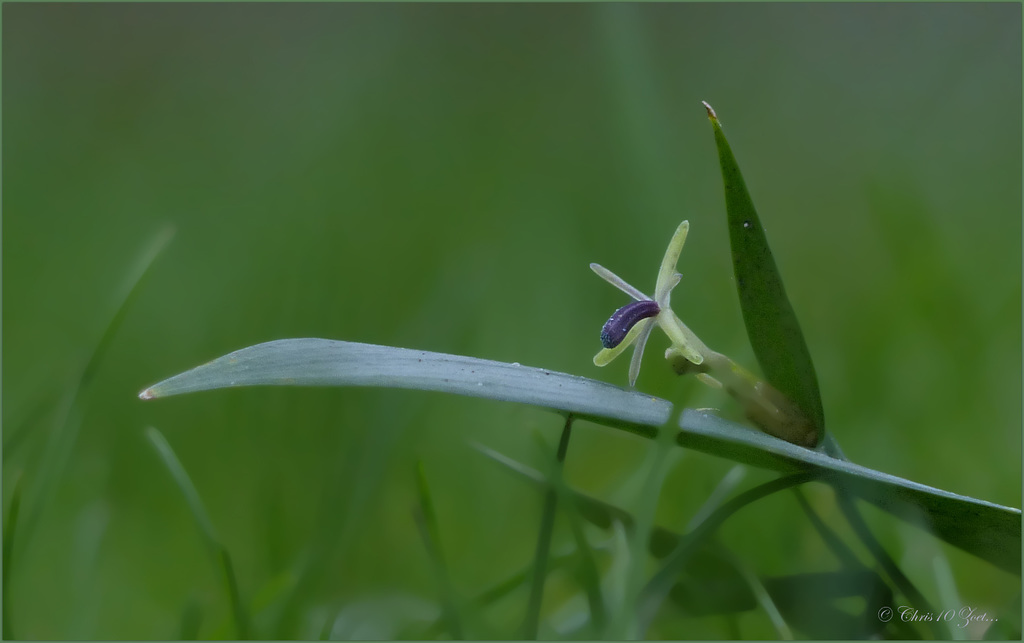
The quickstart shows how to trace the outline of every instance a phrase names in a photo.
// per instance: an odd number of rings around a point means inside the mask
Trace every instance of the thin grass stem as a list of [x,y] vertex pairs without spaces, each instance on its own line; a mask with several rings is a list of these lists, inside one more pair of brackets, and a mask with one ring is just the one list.
[[241,598],[231,559],[226,547],[220,542],[198,492],[184,467],[163,435],[156,428],[148,427],[145,433],[184,497],[187,505],[198,527],[214,566],[216,576],[222,579],[225,588],[238,639],[249,639],[251,631],[247,611]]

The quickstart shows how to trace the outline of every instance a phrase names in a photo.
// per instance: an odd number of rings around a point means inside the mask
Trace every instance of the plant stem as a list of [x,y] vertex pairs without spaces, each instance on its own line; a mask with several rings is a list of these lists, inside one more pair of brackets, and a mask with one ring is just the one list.
[[[742,405],[746,417],[768,434],[798,445],[813,448],[820,440],[821,431],[793,402],[767,382],[760,379],[728,357],[709,348],[672,312],[667,326],[671,326],[673,332],[667,333],[673,340],[673,346],[666,351],[666,357],[677,374],[694,374],[708,385],[722,388]],[[695,364],[680,347],[681,342],[691,351],[696,351],[704,360],[699,364]]]
[[[539,618],[547,572],[547,562],[554,525],[555,511],[557,503],[557,490],[552,485],[545,495],[545,500],[535,556],[532,581],[524,628],[524,638],[528,640],[536,640],[538,632]],[[565,460],[574,415],[568,414],[560,439],[556,460],[559,468]]]

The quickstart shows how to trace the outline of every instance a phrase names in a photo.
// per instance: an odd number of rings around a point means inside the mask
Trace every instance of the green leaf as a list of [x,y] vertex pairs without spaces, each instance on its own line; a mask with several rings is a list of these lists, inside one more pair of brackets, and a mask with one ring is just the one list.
[[[761,580],[747,570],[715,540],[713,534],[719,524],[737,510],[768,492],[789,486],[793,479],[781,478],[724,502],[716,492],[689,523],[685,536],[654,526],[656,533],[650,540],[650,552],[657,558],[665,558],[672,552],[675,557],[671,570],[661,574],[662,591],[675,579],[667,593],[680,612],[691,618],[748,611],[761,603],[774,623],[781,638],[792,638],[785,621],[791,621],[803,631],[813,630],[817,639],[829,632],[828,638],[848,636],[850,632],[875,632],[880,625],[874,611],[878,605],[892,604],[892,592],[877,573],[855,561],[855,569]],[[632,529],[636,522],[632,515],[622,509],[579,492],[565,488],[575,503],[588,508],[586,517],[597,526],[607,529],[617,523]],[[473,445],[482,453],[540,488],[555,483],[539,472],[515,460],[481,445]],[[857,594],[868,598],[862,614],[852,617],[836,609],[832,604],[836,599]],[[731,471],[719,486],[731,490],[738,481]],[[836,617],[831,621],[823,617],[800,613],[801,601],[805,612],[819,611]],[[652,616],[660,596],[646,609]],[[813,474],[800,474],[805,481],[814,478]],[[785,612],[784,621],[778,610]]]
[[402,631],[411,627],[421,627],[436,617],[438,610],[436,605],[414,595],[402,593],[389,593],[382,596],[376,596],[347,603],[342,607],[334,617],[327,619],[319,640],[383,641],[403,639]]
[[237,638],[247,639],[251,630],[247,613],[241,598],[231,558],[226,548],[219,540],[199,494],[186,470],[163,435],[156,428],[150,427],[146,429],[146,435],[182,493],[202,536],[211,558],[215,572],[223,581],[235,623]]
[[139,398],[148,399],[221,388],[260,385],[335,386],[371,386],[439,391],[496,400],[531,404],[651,436],[657,432],[650,428],[660,426],[668,420],[673,405],[667,401],[593,380],[543,369],[456,355],[324,339],[285,339],[260,344],[234,352],[154,385],[140,393]]
[[417,465],[416,476],[419,504],[414,513],[414,518],[431,559],[435,575],[440,591],[444,617],[449,634],[455,639],[463,639],[463,628],[455,592],[451,582],[441,544],[440,531],[437,517],[422,460]]
[[113,301],[113,306],[104,331],[59,403],[56,423],[50,434],[35,478],[26,490],[22,534],[25,543],[30,546],[34,541],[34,530],[42,514],[51,504],[75,445],[81,425],[84,404],[91,389],[91,385],[120,328],[130,309],[130,305],[139,294],[157,259],[167,247],[174,235],[175,229],[168,225],[158,231],[126,274],[123,285]]
[[[377,386],[442,391],[497,400],[532,404],[652,438],[669,417],[673,406],[664,400],[577,376],[541,369],[454,355],[322,339],[291,339],[264,343],[235,352],[154,385],[140,394],[143,400],[197,391],[252,385]],[[944,491],[863,467],[810,449],[803,448],[706,413],[685,409],[679,420],[678,444],[739,462],[778,471],[818,471],[825,481],[847,490],[904,519],[931,529],[941,538],[1014,574],[1020,574],[1021,510]],[[585,516],[589,508],[582,504],[580,510]]]
[[[862,639],[877,638],[887,625],[879,619],[877,609],[881,606],[893,604],[892,591],[874,570],[864,569],[828,572],[804,573],[763,579],[763,583],[775,604],[787,622],[810,638],[815,639],[830,639],[843,638]],[[836,601],[847,597],[861,597],[864,607],[854,614],[835,606]]]
[[[534,640],[538,638],[538,630],[545,586],[547,578],[549,551],[553,533],[558,494],[556,488],[552,487],[547,491],[542,512],[535,553],[532,580],[523,629],[525,640]],[[569,413],[565,422],[556,456],[557,465],[553,467],[552,476],[559,476],[565,459],[573,421],[573,416]]]
[[673,587],[677,578],[706,546],[720,525],[742,508],[766,496],[781,490],[797,486],[816,479],[815,472],[801,472],[767,482],[739,494],[718,507],[683,537],[679,541],[674,549],[658,570],[643,588],[638,601],[637,609],[640,635],[644,635],[661,605]]
[[677,439],[680,445],[756,466],[782,472],[801,471],[818,471],[820,479],[845,490],[905,520],[930,530],[944,540],[1014,574],[1021,574],[1021,510],[949,492],[870,469],[817,451],[809,450],[726,421],[708,413],[687,409],[680,416],[681,433]]
[[759,218],[737,163],[713,109],[705,103],[713,129],[723,177],[728,225],[736,283],[744,322],[751,345],[760,366],[769,382],[798,406],[819,430],[819,441],[824,427],[824,416],[817,379],[811,358],[796,316],[788,299]]
[[9,604],[11,595],[10,588],[10,577],[13,559],[13,546],[21,501],[22,489],[22,475],[20,471],[14,479],[12,495],[3,526],[2,561],[2,617],[3,621],[2,628],[3,639],[10,640],[14,638],[13,629],[13,613]]

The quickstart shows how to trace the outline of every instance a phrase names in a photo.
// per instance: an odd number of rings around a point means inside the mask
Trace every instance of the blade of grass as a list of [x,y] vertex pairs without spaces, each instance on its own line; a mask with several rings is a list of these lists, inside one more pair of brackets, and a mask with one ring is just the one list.
[[196,597],[190,597],[182,610],[177,637],[180,640],[198,640],[199,631],[202,620],[202,608]]
[[824,428],[824,417],[818,383],[811,357],[795,313],[786,293],[761,223],[735,158],[714,110],[704,102],[713,129],[723,178],[728,226],[736,283],[745,327],[756,358],[768,381],[798,406],[817,428],[819,442]]
[[44,508],[51,504],[52,496],[69,460],[80,429],[82,400],[86,396],[95,375],[128,312],[130,305],[138,295],[156,260],[169,244],[174,234],[173,226],[165,226],[153,238],[128,273],[123,286],[115,300],[113,312],[102,334],[65,397],[43,454],[37,477],[26,494],[26,514],[23,527],[25,543],[33,542],[32,534]]
[[16,476],[12,485],[12,495],[3,527],[2,562],[2,615],[3,619],[2,632],[4,641],[14,639],[13,620],[13,614],[10,605],[11,590],[10,581],[13,559],[13,548],[21,501],[23,476],[20,471]]
[[75,594],[67,612],[71,615],[70,624],[65,631],[69,633],[68,638],[92,639],[103,593],[97,590],[97,574],[101,567],[101,554],[109,527],[110,517],[110,509],[107,501],[100,497],[81,509],[73,529],[74,539],[74,567],[71,575]]
[[[490,606],[526,584],[532,578],[533,562],[531,561],[529,565],[524,567],[504,580],[498,582],[486,589],[470,600],[470,604],[475,610],[480,611]],[[437,638],[444,630],[444,619],[443,616],[415,636],[409,637],[417,640],[429,640]],[[574,550],[550,556],[548,563],[549,572],[567,566],[577,554]]]
[[442,550],[437,518],[422,462],[417,462],[417,485],[419,504],[414,516],[431,560],[440,591],[444,617],[449,632],[454,639],[463,639],[463,628],[456,598]]
[[581,515],[576,505],[575,499],[561,477],[556,481],[559,500],[566,509],[566,514],[578,553],[577,576],[579,583],[586,595],[590,614],[590,620],[595,636],[602,637],[607,621],[604,598],[601,589],[601,580],[595,554],[584,532]]
[[[560,482],[561,492],[569,501],[565,503],[572,508],[575,515],[577,509],[582,508],[581,516],[602,529],[611,529],[622,525],[628,530],[634,530],[637,521],[630,513],[612,505],[570,489]],[[736,466],[729,471],[690,521],[689,528],[694,528],[721,505],[730,491],[737,485],[744,475],[744,467]],[[481,445],[473,444],[477,450],[538,486],[543,487],[546,483],[545,475],[510,458]],[[671,553],[677,544],[682,540],[682,536],[653,524],[648,542],[650,554],[656,558],[663,558]],[[711,582],[712,576],[702,576],[698,574],[693,577],[696,582]],[[624,546],[622,562],[628,566],[629,543]],[[625,593],[629,570],[624,568],[622,582]],[[625,594],[616,602],[625,604]]]
[[[570,491],[581,514],[587,521],[603,529],[610,529],[616,523],[620,523],[631,530],[635,522],[634,517],[629,513],[615,506],[576,491]],[[473,447],[485,456],[503,465],[511,471],[530,481],[540,488],[545,488],[549,483],[543,474],[517,461],[477,443],[472,443]],[[677,535],[666,532],[663,536],[657,533],[651,537],[652,542],[657,541],[660,535],[664,541],[674,542]]]
[[364,524],[367,512],[371,511],[373,499],[385,478],[386,464],[395,447],[411,429],[412,418],[416,417],[416,407],[424,402],[420,401],[396,406],[379,397],[373,413],[377,427],[365,433],[353,448],[348,448],[339,453],[325,480],[316,523],[307,546],[298,555],[292,565],[295,580],[269,624],[272,638],[283,639],[307,636],[301,628],[302,613],[325,581],[328,570],[348,567],[353,545],[360,533],[359,525]]
[[23,411],[11,421],[4,422],[3,433],[2,459],[5,463],[20,450],[26,438],[33,434],[33,428],[43,423],[46,415],[50,413],[59,405],[57,391],[46,391],[35,394],[37,398],[29,405],[27,411]]
[[685,535],[658,571],[645,586],[641,592],[637,607],[638,632],[642,635],[647,631],[659,608],[691,556],[703,546],[707,538],[714,533],[723,522],[745,506],[770,494],[814,480],[818,474],[811,472],[802,472],[773,480],[741,493],[718,508],[711,515],[692,531]]
[[810,504],[800,489],[794,489],[794,494],[802,510],[827,547],[836,557],[844,568],[852,570],[866,569],[865,565],[860,561],[854,553],[831,528],[827,526]]
[[[936,585],[939,595],[939,604],[943,606],[958,606],[966,604],[959,596],[952,570],[946,557],[939,551],[932,556],[932,565],[935,576]],[[950,630],[952,638],[956,640],[965,640],[969,638],[965,628],[957,627]]]
[[[484,398],[532,404],[651,438],[670,416],[672,405],[667,401],[584,378],[546,370],[473,358],[382,346],[318,339],[291,339],[265,343],[237,351],[148,388],[141,396],[148,399],[196,391],[247,385],[374,386],[443,391]],[[781,471],[818,470],[843,487],[900,518],[931,528],[939,537],[1006,570],[1019,574],[1021,557],[1021,510],[944,491],[863,467],[814,450],[803,448],[702,412],[687,409],[682,413],[677,441],[680,445],[751,465]]]
[[251,630],[248,621],[248,617],[240,594],[230,555],[226,548],[219,540],[199,494],[185,469],[164,436],[155,427],[148,427],[145,432],[147,437],[183,495],[187,505],[198,527],[214,566],[215,576],[220,576],[225,588],[233,618],[238,639],[249,639]]
[[744,578],[727,549],[715,538],[710,538],[708,544],[699,555],[693,556],[669,592],[669,597],[682,617],[695,618],[732,614],[749,611],[757,608],[757,600],[749,584]]
[[835,488],[844,490],[873,504],[899,518],[928,530],[944,540],[1005,570],[1019,575],[1021,568],[1021,510],[956,494],[880,472],[820,452],[799,447],[760,432],[756,432],[701,411],[686,409],[681,416],[678,442],[684,446],[755,466],[783,472],[816,471]]
[[654,528],[654,521],[658,503],[668,470],[668,459],[674,439],[673,431],[666,427],[660,431],[653,445],[648,446],[648,453],[643,467],[647,473],[636,506],[636,521],[629,543],[629,569],[626,579],[626,593],[624,601],[615,615],[610,629],[612,638],[642,638],[642,631],[639,627],[635,607],[638,601],[644,582],[648,560],[646,554]]
[[[791,574],[766,578],[761,581],[781,614],[793,629],[812,639],[828,639],[844,638],[858,640],[878,638],[888,625],[878,617],[879,606],[892,605],[888,587],[878,574],[871,570],[863,569]],[[851,598],[860,598],[863,606],[853,615],[836,603]],[[918,638],[912,630],[909,637]]]
[[[535,553],[532,581],[523,628],[525,640],[536,640],[545,584],[547,576],[547,563],[554,526],[558,494],[557,489],[551,486],[546,493]],[[570,413],[566,417],[556,455],[556,471],[552,471],[552,476],[559,475],[566,456],[574,416]]]
[[[690,561],[706,561],[714,552],[712,539],[708,537],[694,539],[702,530],[707,534],[708,522],[720,524],[723,519],[723,511],[730,515],[744,505],[779,489],[755,489],[747,492],[744,497],[733,498],[723,510],[723,495],[735,486],[743,475],[742,467],[735,467],[724,478],[702,507],[695,514],[688,524],[689,533],[685,536],[678,536],[663,529],[661,538],[651,537],[651,553],[659,557],[671,553],[664,549],[671,543],[682,545],[688,541],[693,550],[687,556],[687,561],[676,569],[681,575],[685,569],[696,583],[721,582],[721,574],[701,568],[694,568]],[[629,513],[580,493],[568,491],[580,502],[589,506],[588,519],[604,529],[614,525],[631,525],[636,523]],[[544,483],[544,475],[483,446],[475,445],[479,451],[541,487]],[[749,609],[736,601],[726,602],[719,601],[715,604],[720,611],[711,613],[726,613],[720,610]],[[768,483],[769,487],[779,485],[783,488],[801,482],[799,478]],[[854,572],[869,575],[880,583],[882,579],[862,566]],[[678,582],[673,581],[672,592],[678,589]],[[779,619],[772,617],[775,625],[779,627]],[[761,601],[764,608],[770,610],[762,597]],[[808,475],[805,481],[813,479],[813,475]],[[679,596],[687,595],[684,590]],[[890,604],[884,600],[880,604]],[[706,576],[709,572],[714,576]]]
[[271,341],[239,350],[154,385],[141,392],[140,399],[150,399],[220,388],[259,385],[335,386],[375,386],[437,391],[504,401],[525,403],[579,416],[597,416],[641,434],[653,435],[651,428],[662,425],[668,418],[673,405],[667,401],[585,378],[543,369],[469,357],[351,342],[306,338]]
[[780,640],[793,640],[793,633],[789,626],[786,622],[765,586],[749,566],[731,553],[726,553],[727,557],[751,589],[758,603],[769,619]]
[[[926,613],[938,613],[932,608],[930,603],[902,571],[870,530],[850,496],[841,492],[836,494],[839,506],[847,521],[878,563],[889,577],[897,589],[901,591],[914,607]],[[951,636],[944,622],[937,619],[926,623],[935,638],[949,640]]]

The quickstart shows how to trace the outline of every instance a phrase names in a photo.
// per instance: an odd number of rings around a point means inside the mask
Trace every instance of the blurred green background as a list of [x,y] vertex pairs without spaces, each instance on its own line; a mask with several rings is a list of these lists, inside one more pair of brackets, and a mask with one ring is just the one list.
[[[327,337],[471,355],[555,369],[625,385],[628,359],[596,369],[599,327],[625,298],[587,269],[598,261],[641,288],[651,288],[665,245],[680,219],[691,221],[674,309],[708,345],[753,368],[732,281],[720,172],[702,99],[716,107],[760,213],[817,367],[828,426],[856,463],[941,488],[1016,507],[1021,505],[1021,10],[1020,4],[365,5],[359,4],[247,5],[15,4],[3,4],[3,341],[4,507],[16,475],[24,475],[23,521],[35,514],[32,530],[15,535],[9,602],[15,636],[34,638],[172,638],[197,614],[200,636],[231,636],[226,600],[181,495],[142,434],[147,425],[161,429],[190,473],[229,552],[260,637],[313,638],[338,610],[367,598],[400,595],[436,602],[437,589],[412,517],[415,460],[425,462],[455,589],[467,597],[531,563],[543,498],[468,447],[473,439],[534,465],[545,460],[532,434],[538,431],[554,446],[562,421],[541,409],[398,390],[268,388],[221,391],[143,403],[135,395],[148,384],[249,344],[285,337]],[[747,508],[722,527],[722,541],[759,575],[829,571],[836,563],[788,493]],[[925,594],[938,601],[932,556],[947,556],[963,604],[991,610],[1019,600],[1020,580],[872,508],[864,510],[877,534]],[[80,404],[81,424],[50,494],[37,495],[46,446],[64,423],[67,395],[112,315],[133,263],[165,223],[177,230],[131,307]],[[571,485],[627,508],[633,507],[646,441],[581,421],[565,464]],[[688,452],[675,461],[659,505],[658,523],[679,532],[733,463]],[[655,336],[637,387],[680,403],[738,413],[725,396],[672,373],[657,357],[668,342]],[[738,634],[716,619],[684,619],[666,607],[651,636],[729,637]],[[521,592],[485,618],[513,637],[526,600]],[[850,535],[827,488],[811,484],[808,497],[841,534]],[[742,636],[774,636],[766,618],[755,610],[739,620]],[[555,611],[564,592],[552,586],[546,611]],[[744,487],[773,477],[750,469]],[[555,548],[572,540],[559,522]]]

